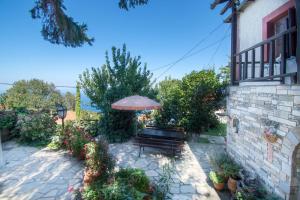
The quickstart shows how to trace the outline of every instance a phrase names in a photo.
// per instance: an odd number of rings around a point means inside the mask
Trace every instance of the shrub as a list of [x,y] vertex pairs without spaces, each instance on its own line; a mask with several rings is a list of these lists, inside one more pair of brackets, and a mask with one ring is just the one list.
[[143,170],[139,169],[125,168],[127,169],[122,169],[118,172],[116,174],[116,179],[125,184],[129,186],[129,187],[133,187],[139,191],[142,192],[146,193],[148,190],[149,192],[150,184],[149,178],[148,178]]
[[85,159],[85,150],[84,146],[90,141],[92,140],[92,137],[86,132],[82,129],[76,125],[76,123],[71,121],[67,121],[64,130],[60,136],[60,140],[62,141],[62,147],[63,147],[69,150],[72,155],[77,157],[82,160]]
[[139,191],[135,188],[130,186],[118,181],[115,181],[113,184],[109,185],[105,185],[101,191],[102,193],[103,199],[116,200],[130,200],[128,199],[135,200],[141,200],[147,195]]
[[52,117],[47,113],[32,113],[30,114],[19,114],[18,116],[18,120],[16,126],[16,128],[19,132],[20,139],[22,142],[29,143],[35,143],[44,144],[48,143],[52,135],[54,134],[55,130],[56,124]]
[[225,86],[220,80],[213,70],[202,70],[200,71],[194,71],[182,78],[182,80],[170,79],[166,79],[158,84],[158,98],[162,105],[162,109],[156,112],[154,116],[156,124],[160,127],[180,126],[185,128],[185,130],[195,132],[201,132],[218,125],[218,120],[214,112],[222,107],[222,101],[224,98],[223,90]]
[[16,122],[16,118],[15,113],[11,112],[0,112],[0,130],[3,129],[8,129],[10,130],[14,128]]
[[98,200],[99,198],[99,194],[95,189],[91,187],[88,187],[84,189],[82,196],[84,200]]
[[170,193],[170,187],[172,179],[172,177],[171,177],[174,170],[174,168],[173,163],[169,164],[169,163],[164,165],[162,170],[162,174],[160,174],[158,182],[155,186],[156,186],[155,188],[154,195],[156,199],[161,200],[167,199],[171,199]]

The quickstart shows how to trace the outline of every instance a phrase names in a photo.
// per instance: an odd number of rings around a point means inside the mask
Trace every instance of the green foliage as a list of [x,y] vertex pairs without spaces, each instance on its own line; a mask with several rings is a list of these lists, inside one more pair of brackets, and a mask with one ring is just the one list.
[[108,149],[108,144],[104,138],[100,138],[97,142],[90,142],[85,146],[86,152],[86,165],[87,167],[95,172],[99,172],[102,176],[111,174],[114,167],[114,162],[111,155],[109,154]]
[[151,98],[155,96],[154,90],[152,89],[150,81],[152,75],[145,65],[142,69],[141,64],[140,57],[131,57],[130,53],[126,51],[126,47],[124,44],[122,49],[112,48],[112,59],[110,60],[106,52],[106,64],[101,67],[103,68],[93,68],[91,70],[86,70],[80,77],[82,87],[85,93],[91,100],[93,105],[102,112],[103,116],[101,123],[102,133],[108,136],[108,138],[113,140],[115,134],[122,133],[122,139],[131,137],[134,132],[134,120],[135,114],[131,111],[120,111],[111,109],[111,104],[120,99],[128,96],[135,95],[147,96]]
[[83,191],[82,198],[85,200],[98,200],[99,198],[99,193],[92,187],[88,187]]
[[80,119],[81,109],[81,98],[80,89],[80,85],[77,81],[76,90],[76,97],[75,102],[76,100],[75,105],[76,118],[79,119]]
[[11,88],[7,90],[6,95],[6,99],[5,103],[8,108],[15,109],[25,108],[31,110],[51,110],[55,109],[55,103],[63,103],[63,98],[58,90],[56,90],[54,85],[45,82],[37,79],[33,79],[28,81],[22,80],[15,82]]
[[119,7],[122,9],[129,10],[129,8],[136,8],[134,7],[139,6],[144,5],[148,3],[148,0],[120,0],[119,3]]
[[6,109],[5,103],[6,105],[6,97],[7,99],[6,93],[2,93],[1,95],[0,93],[0,111],[1,109],[4,110]]
[[217,126],[209,129],[206,132],[202,133],[206,135],[217,136],[221,136],[225,137],[227,132],[227,124],[223,123],[219,123],[216,125]]
[[205,129],[217,126],[218,122],[214,112],[221,107],[221,102],[224,98],[222,90],[224,86],[220,81],[214,71],[210,70],[204,70],[200,71],[194,71],[183,77],[182,81],[169,78],[161,82],[158,87],[159,94],[158,97],[162,104],[162,108],[155,116],[156,124],[161,127],[167,127],[171,125],[184,127],[188,131],[197,132],[201,132]]
[[237,179],[239,175],[239,172],[241,168],[227,153],[220,153],[222,154],[214,155],[214,157],[210,158],[211,163],[215,169],[215,170],[224,175],[224,177],[231,177],[235,179]]
[[125,168],[126,169],[121,169],[120,171],[116,173],[116,179],[119,181],[124,183],[130,187],[133,187],[139,191],[142,192],[146,193],[149,190],[150,184],[149,178],[148,178],[143,170],[139,169]]
[[88,37],[86,33],[87,31],[87,24],[80,24],[76,22],[70,17],[65,14],[66,9],[63,4],[63,0],[47,1],[49,0],[37,0],[33,9],[30,10],[33,19],[42,19],[43,24],[41,33],[44,39],[54,44],[62,44],[67,47],[79,47],[86,43],[92,46],[94,39]]
[[269,194],[265,189],[260,183],[255,184],[257,185],[249,186],[245,186],[241,188],[238,189],[235,194],[234,197],[235,200],[281,200],[283,199],[274,194]]
[[8,129],[10,130],[14,128],[16,121],[16,117],[15,113],[11,112],[0,112],[0,130],[3,129]]
[[218,122],[218,121],[214,113],[220,107],[219,103],[223,98],[221,90],[222,86],[217,77],[214,71],[210,70],[203,70],[198,72],[194,71],[184,77],[182,81],[182,89],[184,92],[185,96],[183,99],[183,108],[185,111],[184,117],[182,123],[186,129],[197,132],[202,132],[203,128],[207,128],[215,126]]
[[31,144],[45,144],[49,142],[51,138],[55,131],[56,124],[52,117],[47,113],[32,113],[28,114],[19,114],[18,116],[18,120],[16,124],[16,128],[18,131],[20,137],[20,141],[23,142]]
[[224,183],[224,178],[222,174],[218,174],[217,172],[212,171],[209,173],[209,177],[212,182],[217,184],[222,183]]
[[161,81],[158,85],[158,98],[162,104],[162,108],[160,111],[156,111],[154,116],[155,116],[156,125],[165,128],[174,126],[176,127],[180,126],[180,120],[182,119],[183,115],[182,102],[184,97],[184,93],[182,89],[181,88],[181,81],[176,79],[166,78],[165,80]]
[[230,67],[228,66],[223,66],[225,67],[220,67],[218,76],[222,83],[227,86],[228,85],[230,84]]
[[[87,34],[87,25],[83,23],[81,24],[77,22],[71,17],[66,14],[66,8],[63,3],[63,0],[47,1],[49,0],[36,0],[35,5],[30,11],[32,19],[41,19],[42,23],[42,28],[41,33],[44,39],[54,44],[61,44],[67,47],[80,47],[86,43],[90,45],[94,42],[94,38],[89,37]],[[134,8],[148,3],[148,0],[119,0],[119,7],[122,9],[129,10],[129,8]]]
[[73,156],[75,156],[80,159],[82,160],[85,159],[85,149],[84,151],[85,144],[86,144],[91,140],[91,136],[82,129],[80,128],[73,122],[68,121],[65,126],[63,134],[60,138],[63,142],[63,146],[67,148]]
[[70,92],[66,92],[66,94],[64,96],[64,101],[66,106],[68,110],[70,110],[74,111],[75,109],[75,103],[76,105],[75,96]]
[[174,173],[174,169],[173,160],[172,163],[168,163],[164,165],[163,164],[162,172],[159,176],[159,178],[155,188],[154,195],[155,199],[159,200],[172,199],[170,195],[169,196],[171,181],[172,183],[172,174]]
[[103,199],[116,200],[130,200],[128,199],[135,200],[141,200],[146,196],[144,195],[146,194],[142,193],[135,188],[118,181],[116,181],[112,184],[104,186],[102,190],[101,190],[103,197]]
[[200,143],[209,144],[210,143],[209,139],[201,137],[200,137],[198,141]]

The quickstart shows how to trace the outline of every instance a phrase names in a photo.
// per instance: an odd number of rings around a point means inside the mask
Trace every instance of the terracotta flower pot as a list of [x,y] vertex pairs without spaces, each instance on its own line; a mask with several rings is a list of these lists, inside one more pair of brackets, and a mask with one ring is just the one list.
[[219,191],[223,190],[224,189],[224,185],[226,184],[223,183],[212,183],[214,184],[214,188]]
[[227,185],[229,190],[233,193],[235,193],[237,188],[237,180],[234,179],[230,177],[228,180]]

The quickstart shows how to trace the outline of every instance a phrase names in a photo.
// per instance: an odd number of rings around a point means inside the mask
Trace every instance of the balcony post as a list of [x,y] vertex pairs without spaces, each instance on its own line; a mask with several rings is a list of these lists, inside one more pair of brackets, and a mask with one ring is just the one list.
[[297,36],[296,53],[297,69],[297,82],[299,85],[300,81],[300,1],[298,0],[295,1],[296,10],[296,14],[297,28]]
[[233,85],[235,81],[236,75],[236,61],[237,43],[237,14],[236,3],[233,3],[232,8],[232,13],[231,30],[231,85]]

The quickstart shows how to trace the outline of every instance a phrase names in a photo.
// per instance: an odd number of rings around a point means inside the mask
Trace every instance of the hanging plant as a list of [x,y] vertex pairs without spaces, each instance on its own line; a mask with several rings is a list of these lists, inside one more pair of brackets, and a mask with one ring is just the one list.
[[265,129],[264,130],[263,136],[267,141],[271,143],[275,143],[278,140],[279,136],[277,133],[277,130],[279,126],[279,123],[277,122],[266,119],[264,119],[262,120],[264,125],[265,125]]

